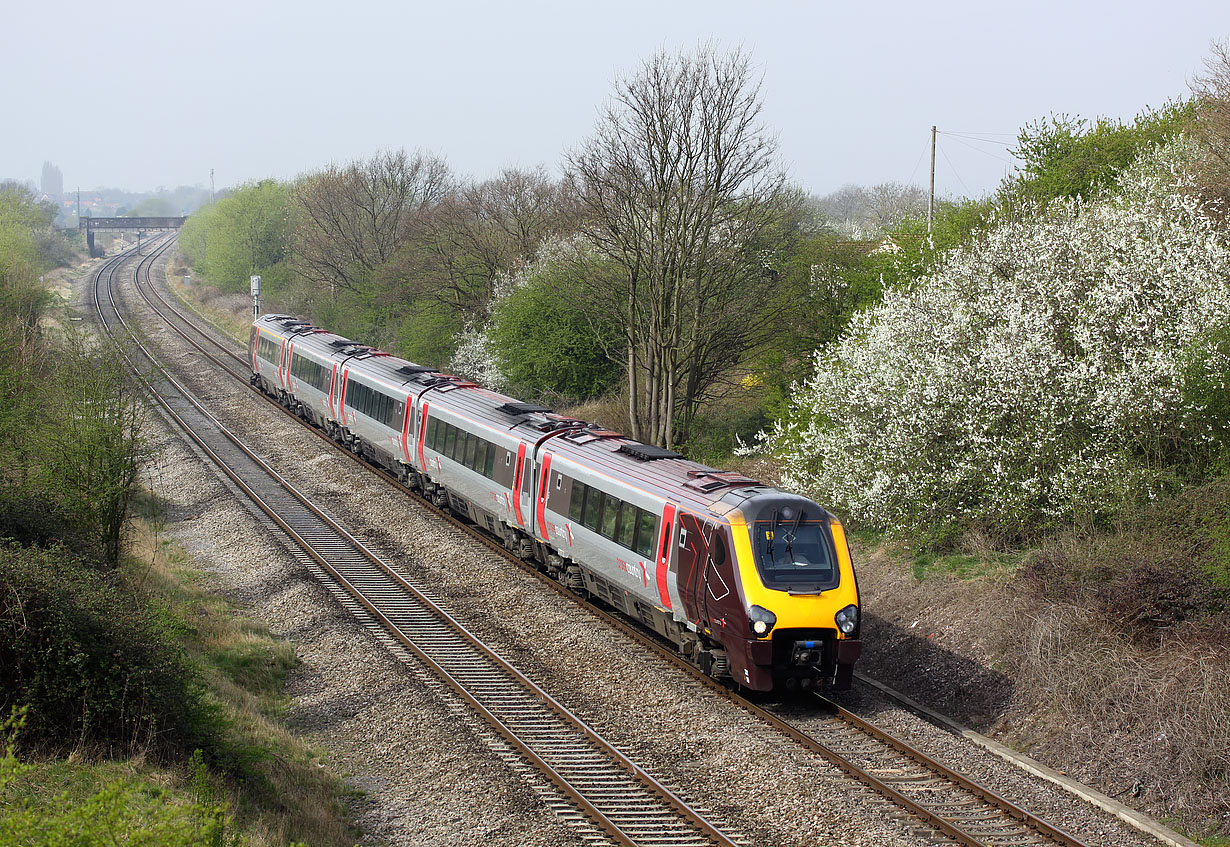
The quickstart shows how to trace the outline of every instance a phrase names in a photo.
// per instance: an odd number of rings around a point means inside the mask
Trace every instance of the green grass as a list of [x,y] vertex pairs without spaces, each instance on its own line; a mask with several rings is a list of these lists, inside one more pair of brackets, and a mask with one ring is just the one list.
[[[52,761],[22,767],[8,779],[0,778],[0,847],[24,847],[111,844],[150,845],[160,847],[216,847],[245,843],[223,805],[201,795],[201,780],[185,782],[152,765],[129,762],[89,762],[79,761]],[[13,760],[7,756],[5,762],[12,768]]]
[[162,534],[158,520],[139,522],[133,531],[129,566],[132,577],[169,609],[183,629],[183,642],[206,682],[210,698],[218,704],[225,719],[222,763],[231,787],[243,786],[234,796],[234,813],[253,844],[281,844],[302,841],[315,845],[347,845],[355,842],[356,834],[347,821],[342,801],[346,791],[339,779],[323,766],[321,754],[294,738],[281,722],[289,704],[282,692],[286,676],[300,664],[292,644],[271,635],[261,623],[242,617],[220,596],[211,592],[208,580],[197,570],[192,558]]
[[933,576],[946,576],[961,579],[973,579],[983,577],[1007,576],[1014,572],[1022,557],[1017,554],[985,552],[977,555],[961,553],[955,554],[917,553],[913,559],[912,570],[915,579],[922,581]]

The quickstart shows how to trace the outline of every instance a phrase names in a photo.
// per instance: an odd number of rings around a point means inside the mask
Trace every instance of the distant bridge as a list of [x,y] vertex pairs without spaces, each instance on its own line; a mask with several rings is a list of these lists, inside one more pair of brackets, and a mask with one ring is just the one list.
[[133,231],[140,232],[178,230],[186,220],[186,216],[180,217],[90,217],[79,217],[79,229],[84,230],[90,255],[95,256],[94,235],[95,231]]

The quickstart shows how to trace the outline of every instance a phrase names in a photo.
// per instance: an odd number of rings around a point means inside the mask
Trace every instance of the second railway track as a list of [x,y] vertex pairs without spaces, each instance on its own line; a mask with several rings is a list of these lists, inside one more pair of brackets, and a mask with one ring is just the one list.
[[[770,711],[716,685],[704,675],[694,674],[700,684],[708,685],[759,719],[763,724],[828,761],[906,810],[931,832],[931,839],[973,846],[1059,844],[1083,847],[1084,842],[1012,803],[995,792],[968,779],[845,710],[829,703],[832,719],[825,727],[805,732]],[[146,284],[139,287],[150,308],[172,329],[236,380],[247,382],[247,360],[162,297],[149,276],[150,263],[146,263]],[[692,671],[655,640],[603,610],[589,606],[592,612],[672,662]],[[433,512],[475,537],[498,554],[531,572],[535,570],[511,556],[498,543],[416,497],[417,506]],[[392,476],[361,461],[364,468],[383,477],[401,491],[413,495]],[[563,595],[573,596],[550,580],[544,580]],[[318,431],[308,426],[326,442],[343,450]]]

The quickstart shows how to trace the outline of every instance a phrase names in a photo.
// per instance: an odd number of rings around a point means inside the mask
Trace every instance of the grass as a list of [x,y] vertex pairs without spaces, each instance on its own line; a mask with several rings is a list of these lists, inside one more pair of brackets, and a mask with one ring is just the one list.
[[183,763],[159,762],[142,754],[122,761],[107,760],[86,749],[78,749],[65,758],[20,762],[0,748],[0,847],[13,845],[119,843],[159,845],[246,845],[254,847],[309,843],[315,847],[348,847],[359,839],[345,812],[346,787],[326,767],[322,754],[295,738],[284,725],[288,702],[282,692],[286,677],[299,664],[293,645],[270,634],[262,624],[244,617],[213,590],[191,556],[165,536],[160,500],[146,492],[133,504],[139,517],[132,521],[126,555],[121,566],[126,582],[164,610],[168,628],[184,646],[205,685],[205,696],[219,712],[214,760],[207,769],[199,753]]
[[915,555],[912,564],[913,577],[920,582],[928,578],[941,575],[965,580],[983,577],[997,577],[1010,576],[1016,569],[1022,559],[1019,554],[989,552],[941,554],[923,552]]
[[174,611],[184,630],[187,649],[201,670],[212,698],[220,705],[226,719],[229,802],[251,845],[272,845],[303,841],[315,845],[353,845],[356,834],[346,819],[343,800],[347,790],[327,768],[321,755],[294,737],[282,722],[288,706],[282,691],[287,674],[299,664],[292,644],[272,636],[262,624],[237,614],[227,601],[210,590],[208,582],[196,568],[192,557],[163,535],[158,501],[147,497],[139,505],[147,516],[133,525],[128,566],[132,579]]

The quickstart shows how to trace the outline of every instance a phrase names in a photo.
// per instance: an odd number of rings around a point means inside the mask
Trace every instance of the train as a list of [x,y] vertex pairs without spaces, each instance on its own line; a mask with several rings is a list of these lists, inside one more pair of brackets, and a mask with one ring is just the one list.
[[579,594],[604,603],[674,645],[686,659],[712,677],[748,691],[848,690],[861,649],[859,589],[842,523],[811,499],[694,462],[674,452],[488,389],[472,381],[399,358],[288,315],[266,314],[253,320],[249,344],[252,384],[365,460],[394,473],[402,484],[501,540],[505,548]]

